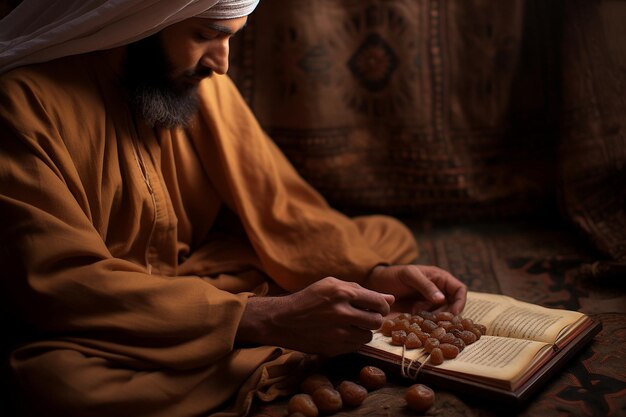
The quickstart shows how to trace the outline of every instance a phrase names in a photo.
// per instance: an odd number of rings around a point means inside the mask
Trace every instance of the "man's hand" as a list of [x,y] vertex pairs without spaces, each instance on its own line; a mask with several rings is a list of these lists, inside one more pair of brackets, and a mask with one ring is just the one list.
[[459,314],[465,306],[467,291],[466,285],[441,268],[432,266],[410,265],[399,265],[395,266],[378,266],[374,268],[363,285],[375,291],[394,295],[397,301],[394,310],[405,312],[415,313],[420,310],[428,310],[433,309],[450,311],[455,314]]
[[298,292],[283,297],[253,297],[249,299],[237,333],[237,342],[280,346],[310,353],[319,353],[331,356],[354,351],[372,339],[371,330],[377,329],[382,325],[383,317],[390,312],[390,306],[394,301],[394,297],[367,289],[355,283],[342,281],[328,276]]

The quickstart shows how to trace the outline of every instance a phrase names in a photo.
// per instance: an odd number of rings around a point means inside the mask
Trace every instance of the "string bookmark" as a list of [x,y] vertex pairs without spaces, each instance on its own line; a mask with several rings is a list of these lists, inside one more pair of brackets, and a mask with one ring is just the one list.
[[413,379],[411,380],[416,380],[419,373],[425,364],[430,358],[430,354],[426,357],[424,361],[420,363],[420,365],[414,372],[410,369],[414,366],[413,365],[418,359],[410,359],[406,358],[406,347],[402,345],[401,366],[401,375],[406,378]]

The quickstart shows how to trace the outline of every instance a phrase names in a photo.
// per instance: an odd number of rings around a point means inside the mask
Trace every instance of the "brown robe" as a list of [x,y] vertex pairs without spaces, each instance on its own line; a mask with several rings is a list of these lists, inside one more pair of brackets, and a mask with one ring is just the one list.
[[238,346],[234,343],[240,317],[250,296],[267,294],[271,287],[294,292],[328,275],[359,283],[376,264],[412,262],[417,252],[411,233],[398,222],[384,216],[350,219],[329,207],[323,198],[304,182],[260,127],[228,77],[215,76],[200,83],[201,110],[188,130],[153,131],[131,114],[108,52],[99,52],[17,69],[0,77],[0,269],[2,273],[2,303],[12,319],[25,324],[21,331],[24,343],[13,351],[9,363],[16,385],[34,413],[56,416],[192,416],[219,413],[238,416],[247,412],[254,396],[269,400],[284,392],[284,377],[307,362],[308,355],[276,346]]

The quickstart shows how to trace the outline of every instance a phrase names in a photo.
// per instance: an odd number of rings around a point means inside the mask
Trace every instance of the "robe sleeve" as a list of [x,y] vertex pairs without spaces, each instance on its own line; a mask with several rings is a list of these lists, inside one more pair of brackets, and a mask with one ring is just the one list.
[[264,132],[229,78],[224,76],[216,76],[203,83],[201,94],[201,117],[191,129],[192,140],[208,174],[223,200],[237,213],[265,271],[283,288],[290,291],[298,290],[315,281],[330,275],[348,281],[361,282],[376,264],[385,264],[391,261],[373,250],[363,237],[354,221],[329,206],[322,196],[303,180],[277,147]]
[[250,293],[232,294],[218,289],[198,277],[182,277],[176,278],[149,275],[143,266],[112,256],[103,239],[90,220],[90,209],[76,191],[81,187],[58,128],[58,123],[39,97],[26,85],[5,80],[0,83],[0,263],[3,306],[12,317],[24,317],[38,332],[39,338],[69,340],[102,352],[139,369],[146,367],[169,367],[175,369],[187,369],[213,363],[232,351],[238,324]]

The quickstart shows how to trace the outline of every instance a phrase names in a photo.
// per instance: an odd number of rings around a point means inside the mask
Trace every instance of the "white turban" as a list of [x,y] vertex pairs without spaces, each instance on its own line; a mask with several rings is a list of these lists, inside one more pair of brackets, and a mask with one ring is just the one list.
[[0,74],[22,65],[52,60],[57,58],[111,48],[130,43],[151,35],[170,25],[192,17],[223,19],[237,18],[249,15],[257,5],[259,0],[23,0],[9,15],[0,21]]

